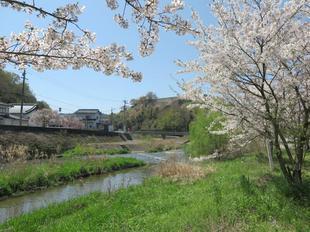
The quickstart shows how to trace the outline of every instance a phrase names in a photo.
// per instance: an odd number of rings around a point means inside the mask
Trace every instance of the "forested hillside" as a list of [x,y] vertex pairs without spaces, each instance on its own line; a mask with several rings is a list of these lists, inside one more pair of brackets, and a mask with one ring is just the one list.
[[130,101],[130,107],[127,107],[126,111],[123,110],[117,114],[113,118],[115,128],[122,128],[124,121],[128,129],[133,130],[157,130],[180,131],[188,131],[189,124],[193,118],[193,112],[187,108],[188,102],[184,100],[175,97],[169,98],[158,98],[154,93],[150,92],[144,96]]
[[[0,102],[9,103],[19,103],[21,102],[22,94],[22,80],[17,74],[5,71],[0,69]],[[25,87],[24,102],[27,103],[36,103],[38,104],[40,108],[46,108],[50,107],[46,103],[41,101],[37,101],[36,97],[35,97],[27,83],[25,83]]]

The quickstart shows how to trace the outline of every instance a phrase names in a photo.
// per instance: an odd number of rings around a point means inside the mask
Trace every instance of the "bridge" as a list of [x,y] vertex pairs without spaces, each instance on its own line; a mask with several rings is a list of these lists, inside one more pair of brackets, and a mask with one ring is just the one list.
[[129,131],[131,132],[117,131],[113,133],[117,133],[124,141],[129,140],[133,140],[132,135],[136,134],[145,135],[160,135],[164,140],[167,136],[171,136],[182,137],[186,136],[190,133],[186,132],[169,131],[153,130],[142,130],[138,131]]
[[135,134],[152,135],[172,136],[183,137],[188,135],[190,133],[186,132],[170,131],[153,130],[139,130],[141,131],[137,131],[129,132]]

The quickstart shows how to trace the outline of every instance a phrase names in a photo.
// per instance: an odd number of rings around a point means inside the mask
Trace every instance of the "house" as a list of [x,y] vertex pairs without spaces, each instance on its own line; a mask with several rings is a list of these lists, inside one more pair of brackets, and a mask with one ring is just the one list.
[[[23,105],[23,117],[27,119],[29,119],[33,113],[37,111],[38,110],[38,106],[36,104],[30,103],[26,103],[24,104]],[[9,114],[12,116],[20,117],[21,109],[21,104],[13,103],[15,104],[11,104],[12,106],[9,110]]]
[[[20,114],[15,114],[17,115],[11,114],[11,109],[15,106],[12,104],[0,103],[0,125],[20,125]],[[29,119],[28,119],[24,117],[22,119],[22,124],[23,126],[27,126],[28,124]]]
[[9,114],[9,108],[13,106],[11,104],[1,103],[0,101],[0,117],[8,116]]
[[97,109],[78,109],[74,114],[74,116],[78,118],[84,123],[85,127],[85,129],[99,129],[101,126],[101,121],[102,113]]
[[[31,125],[31,123],[29,120],[32,115],[38,110],[38,106],[36,104],[32,103],[27,103],[23,104],[23,121],[25,121],[26,122],[22,124],[25,125],[30,126],[34,126],[36,125]],[[21,104],[19,103],[13,103],[11,108],[9,110],[10,117],[15,118],[20,118],[21,108]]]

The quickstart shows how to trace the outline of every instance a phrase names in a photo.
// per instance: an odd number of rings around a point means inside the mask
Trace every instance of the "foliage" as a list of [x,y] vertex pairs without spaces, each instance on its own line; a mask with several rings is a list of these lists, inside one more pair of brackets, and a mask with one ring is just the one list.
[[157,128],[161,130],[168,131],[188,131],[188,127],[191,120],[191,114],[189,110],[180,106],[182,107],[176,108],[172,108],[164,111],[160,116],[157,121]]
[[95,155],[102,155],[106,154],[110,155],[119,154],[126,154],[130,152],[129,149],[126,148],[100,149],[93,147],[89,146],[77,145],[72,149],[65,151],[63,155],[64,155],[64,157],[84,156]]
[[[19,103],[21,102],[22,92],[22,81],[21,79],[17,74],[8,72],[5,71],[0,69],[0,102],[9,103]],[[50,108],[49,106],[46,102],[42,101],[38,101],[30,89],[29,85],[25,82],[24,97],[24,102],[29,103],[36,103],[39,109]]]
[[226,147],[228,140],[228,135],[222,135],[214,134],[211,132],[221,129],[223,120],[221,114],[216,112],[207,112],[204,110],[198,110],[196,116],[194,120],[190,125],[190,131],[189,138],[190,142],[186,148],[188,153],[193,157],[197,157],[205,155],[209,155],[217,151],[223,151]]
[[26,191],[32,191],[41,188],[49,187],[49,186],[62,184],[75,179],[86,177],[92,175],[96,175],[106,173],[117,170],[134,167],[141,166],[142,162],[132,158],[127,158],[117,157],[117,158],[86,160],[72,160],[72,159],[53,161],[47,161],[40,163],[27,163],[10,165],[5,167],[0,170],[0,197],[14,194],[15,193]]
[[[8,72],[5,71],[0,69],[0,90],[1,88],[0,95],[0,102],[9,103],[17,103],[21,102],[22,90],[22,85],[21,78],[16,74]],[[34,95],[31,91],[28,84],[26,82],[25,86],[25,90],[24,101],[28,103],[34,103],[37,101]]]
[[[30,214],[21,216],[6,223],[1,226],[1,230],[22,231],[121,231],[248,231],[309,231],[310,227],[309,220],[310,215],[309,206],[309,201],[302,202],[294,200],[287,192],[288,185],[280,176],[278,170],[274,175],[270,175],[267,163],[259,163],[254,156],[245,156],[234,160],[217,161],[212,164],[216,171],[193,183],[171,182],[155,178],[148,180],[140,186],[136,186],[121,190],[111,194],[96,193],[63,203],[50,206]],[[210,163],[205,163],[208,168]],[[308,174],[310,170],[306,169]]]

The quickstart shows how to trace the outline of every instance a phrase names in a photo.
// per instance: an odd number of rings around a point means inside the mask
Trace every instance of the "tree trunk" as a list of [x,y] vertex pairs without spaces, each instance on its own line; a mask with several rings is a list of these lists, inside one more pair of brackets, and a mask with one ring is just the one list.
[[273,171],[274,169],[273,156],[272,158],[273,152],[273,144],[272,140],[271,140],[267,138],[266,139],[265,141],[267,152],[269,162],[270,170]]
[[286,163],[283,157],[283,154],[280,146],[279,137],[279,130],[276,124],[273,125],[274,133],[274,139],[275,153],[281,169],[282,173],[289,184],[292,185],[294,181],[293,180],[291,173],[290,168],[286,166]]
[[294,168],[292,175],[293,177],[294,183],[298,185],[302,184],[302,175],[301,168],[302,170],[303,160],[304,150],[305,144],[306,142],[304,138],[302,138],[297,142],[296,153],[296,158]]

